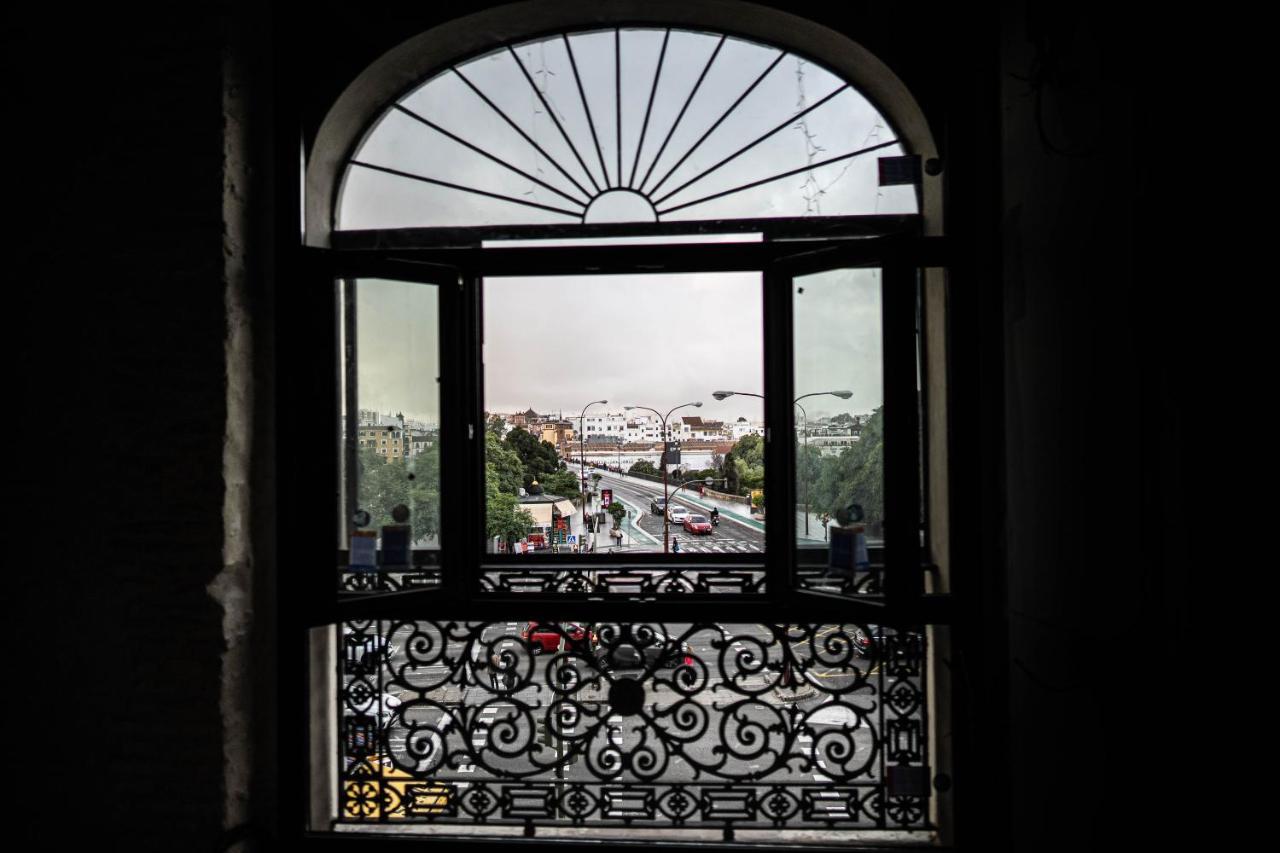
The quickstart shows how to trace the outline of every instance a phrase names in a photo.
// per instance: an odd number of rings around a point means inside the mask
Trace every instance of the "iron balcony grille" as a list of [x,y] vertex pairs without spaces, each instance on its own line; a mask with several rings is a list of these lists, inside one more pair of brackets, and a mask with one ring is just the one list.
[[338,823],[351,825],[474,824],[538,827],[641,827],[733,830],[738,829],[929,830],[928,769],[924,632],[871,625],[784,625],[505,623],[354,621],[340,624]]

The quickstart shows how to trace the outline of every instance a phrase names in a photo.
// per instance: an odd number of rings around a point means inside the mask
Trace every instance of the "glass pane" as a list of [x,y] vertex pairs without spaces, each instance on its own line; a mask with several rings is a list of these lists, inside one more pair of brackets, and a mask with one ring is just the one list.
[[547,36],[474,58],[425,81],[380,116],[362,140],[343,179],[337,222],[342,229],[451,226],[675,221],[917,212],[913,186],[881,186],[878,159],[906,154],[889,123],[862,94],[819,65],[771,46],[712,33],[650,28],[629,28]]
[[343,574],[345,588],[386,589],[437,582],[429,554],[440,547],[439,355],[437,290],[434,285],[374,279],[344,282],[344,462],[349,550],[348,571]]
[[[506,278],[484,280],[488,553],[531,556],[559,553],[634,554],[762,559],[765,521],[750,496],[763,487],[763,371],[761,279],[758,273],[718,273]],[[605,578],[583,575],[561,583],[605,585]],[[497,576],[489,580],[496,587],[515,589]],[[646,582],[628,575],[625,584]]]
[[883,379],[881,273],[877,268],[843,269],[796,277],[793,282],[796,493],[795,523],[798,555],[803,584],[819,583],[824,576],[838,578],[844,590],[851,578],[859,591],[873,591],[871,556],[883,540]]
[[929,755],[925,634],[920,629],[861,624],[779,624],[359,621],[337,626],[337,696],[331,696],[339,721],[338,821],[345,824],[389,823],[408,833],[435,823],[515,828],[537,824],[539,837],[555,836],[558,827],[574,827],[578,837],[605,838],[648,829],[682,832],[749,828],[774,841],[799,828],[828,838],[872,840],[878,831],[929,828]]

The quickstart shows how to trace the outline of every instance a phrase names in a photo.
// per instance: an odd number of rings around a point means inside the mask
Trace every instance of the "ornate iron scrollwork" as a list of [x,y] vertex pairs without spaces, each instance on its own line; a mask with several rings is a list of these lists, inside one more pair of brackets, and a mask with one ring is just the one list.
[[391,622],[342,624],[340,819],[345,822],[454,822],[534,825],[874,829],[927,829],[928,769],[923,632],[854,625],[779,625]]

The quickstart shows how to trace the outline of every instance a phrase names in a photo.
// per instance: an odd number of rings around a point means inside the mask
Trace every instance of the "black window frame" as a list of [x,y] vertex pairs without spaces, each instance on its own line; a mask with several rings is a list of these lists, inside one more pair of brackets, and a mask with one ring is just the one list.
[[[676,622],[711,603],[777,619],[828,614],[845,619],[918,623],[946,621],[946,594],[925,595],[923,577],[929,566],[911,536],[884,548],[884,596],[850,596],[799,588],[794,530],[787,524],[766,525],[765,591],[748,593],[684,593],[640,598],[564,592],[501,594],[479,591],[478,580],[483,570],[512,565],[513,558],[483,553],[483,451],[482,278],[493,274],[548,275],[719,272],[760,272],[764,305],[766,492],[785,505],[795,497],[794,423],[787,402],[792,398],[791,277],[850,266],[878,266],[884,271],[885,435],[886,515],[901,517],[906,507],[918,507],[921,440],[917,395],[917,274],[927,267],[946,266],[945,238],[898,234],[794,243],[787,240],[738,243],[643,245],[395,250],[308,250],[315,290],[330,289],[341,279],[383,278],[437,286],[440,298],[440,442],[447,449],[441,460],[441,548],[422,557],[444,567],[440,587],[382,593],[339,593],[332,574],[316,573],[309,577],[305,623],[312,626],[350,619],[466,612],[488,620],[588,605],[603,618],[653,618],[652,606],[661,604]],[[625,560],[599,554],[537,560],[536,571],[625,565],[691,568],[714,566],[758,570],[761,564],[712,555],[632,555]],[[328,513],[337,528],[331,542],[344,541],[340,494],[347,484],[338,484]],[[336,401],[343,364],[337,359],[329,393]],[[342,311],[335,305],[333,350]],[[345,552],[339,547],[336,562],[341,567]]]
[[[459,392],[441,390],[441,444],[457,441],[471,441],[470,453],[442,455],[441,491],[444,507],[483,506],[482,368],[478,342],[481,327],[479,279],[486,275],[724,271],[746,269],[762,272],[766,317],[766,424],[783,426],[768,442],[766,485],[772,496],[795,493],[791,411],[790,276],[850,266],[877,265],[903,289],[927,268],[952,267],[946,238],[921,236],[919,215],[664,223],[659,226],[525,226],[332,232],[330,248],[302,247],[285,267],[298,275],[300,292],[317,295],[303,301],[295,318],[308,352],[281,352],[282,404],[306,401],[334,406],[329,423],[338,424],[335,385],[342,363],[335,344],[330,350],[336,360],[316,359],[314,341],[335,333],[343,311],[329,296],[339,278],[383,277],[399,280],[433,280],[456,323],[441,322],[441,349],[458,352]],[[461,562],[442,549],[440,562],[462,568],[447,574],[442,590],[341,597],[327,568],[342,529],[336,451],[331,468],[320,464],[304,482],[335,482],[330,529],[317,531],[315,494],[304,503],[282,486],[284,529],[308,532],[296,550],[307,570],[304,580],[283,594],[296,594],[296,605],[282,611],[283,647],[299,653],[298,639],[310,628],[352,619],[403,616],[491,621],[526,618],[534,608],[545,618],[578,615],[588,606],[597,619],[690,621],[712,601],[726,609],[721,621],[761,619],[776,622],[858,622],[951,625],[954,618],[951,596],[924,594],[923,579],[930,566],[917,554],[901,553],[895,560],[908,571],[886,575],[886,597],[850,597],[795,588],[794,526],[783,524],[768,545],[769,592],[740,599],[723,594],[667,600],[601,599],[591,596],[521,594],[518,598],[478,597],[462,582],[484,562],[482,536],[465,536]],[[660,246],[661,263],[655,264],[656,247],[484,248],[479,240],[735,232],[760,232],[762,243]],[[885,463],[887,481],[912,451],[909,468],[917,470],[922,441],[915,416],[915,340],[911,341],[912,418],[886,427],[886,445],[902,449]],[[291,658],[304,664],[289,684],[306,687],[310,680],[305,654]],[[417,840],[451,842],[446,826]],[[908,344],[886,328],[886,338],[897,337],[893,350],[901,361]],[[285,767],[307,757],[306,746],[289,752]],[[363,837],[340,840],[347,844],[391,840]],[[574,561],[616,562],[601,554]],[[678,563],[696,567],[700,561],[685,554]],[[892,372],[886,363],[886,413]],[[462,503],[447,499],[456,490],[466,498]],[[466,522],[473,525],[483,516],[472,512]],[[785,544],[773,546],[783,527]],[[322,832],[311,840],[338,839]]]

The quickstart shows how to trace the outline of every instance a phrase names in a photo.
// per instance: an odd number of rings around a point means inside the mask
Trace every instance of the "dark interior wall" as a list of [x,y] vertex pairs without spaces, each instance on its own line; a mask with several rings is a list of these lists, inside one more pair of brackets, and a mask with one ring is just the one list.
[[222,612],[204,589],[222,568],[222,451],[225,411],[222,221],[222,72],[227,10],[214,3],[181,7],[66,7],[27,3],[5,12],[7,219],[11,230],[5,242],[10,364],[18,384],[9,404],[10,519],[32,550],[15,559],[23,576],[7,592],[15,658],[4,701],[26,721],[6,752],[6,785],[21,792],[5,831],[26,849],[51,849],[67,838],[92,839],[96,849],[174,849],[181,838],[207,850],[221,833],[223,800],[219,689]]
[[[222,450],[226,415],[223,235],[223,61],[230,31],[239,45],[262,51],[229,20],[268,25],[261,12],[213,3],[171,11],[81,13],[71,21],[52,8],[28,7],[10,19],[5,55],[15,118],[5,143],[21,220],[11,246],[12,364],[18,371],[11,444],[17,535],[37,546],[14,548],[13,648],[29,649],[14,696],[34,715],[28,754],[10,753],[8,785],[21,778],[19,836],[37,850],[67,833],[130,849],[211,849],[222,832],[221,611],[205,589],[222,567]],[[839,29],[877,53],[913,89],[931,118],[961,200],[949,212],[953,232],[977,243],[957,329],[956,434],[973,478],[963,515],[976,539],[966,591],[977,604],[969,722],[974,743],[997,758],[970,757],[970,777],[956,779],[961,814],[978,815],[967,841],[989,847],[1103,849],[1150,830],[1143,818],[1163,803],[1161,727],[1143,714],[1164,675],[1172,636],[1185,628],[1186,567],[1169,548],[1181,429],[1171,402],[1170,334],[1150,279],[1133,258],[1154,181],[1142,156],[1144,117],[1131,32],[1087,15],[1027,17],[1022,4],[1007,4],[1003,16],[954,9],[923,14],[900,3],[774,4]],[[282,110],[296,103],[303,132],[312,132],[345,82],[399,40],[456,13],[464,5],[400,4],[372,12],[354,3],[310,4],[308,19],[283,16],[270,58],[291,71],[281,79]],[[1054,148],[1095,147],[1086,157],[1054,152],[1040,135],[1026,77],[1047,63],[1056,73],[1041,86],[1045,134]],[[1106,664],[1111,643],[1148,663],[1139,669]],[[1145,716],[1139,726],[1117,722],[1117,707]]]
[[1160,228],[1174,211],[1166,138],[1153,134],[1153,120],[1173,86],[1156,45],[1168,44],[1156,21],[1127,20],[1086,8],[1055,9],[1032,3],[1008,5],[1001,24],[1002,200],[1005,477],[1005,541],[1008,583],[1011,832],[1043,848],[1084,849],[1154,843],[1196,831],[1171,814],[1180,769],[1175,751],[1179,722],[1162,706],[1188,657],[1190,570],[1177,503],[1191,494],[1180,462],[1186,427],[1177,389],[1194,387],[1179,358],[1178,320],[1188,308],[1162,261]]

